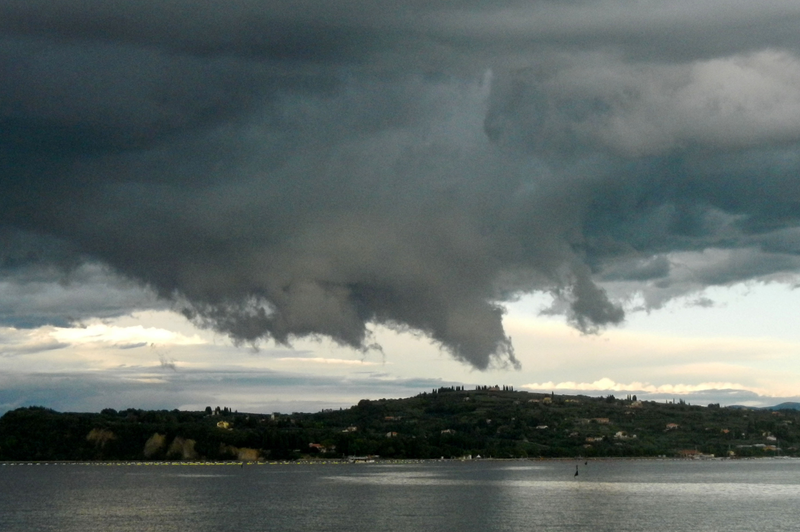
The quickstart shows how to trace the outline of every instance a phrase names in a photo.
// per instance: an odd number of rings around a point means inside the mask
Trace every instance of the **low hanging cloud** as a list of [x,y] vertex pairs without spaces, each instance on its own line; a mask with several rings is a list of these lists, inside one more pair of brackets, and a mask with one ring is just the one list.
[[[531,291],[554,294],[555,306],[579,330],[590,333],[625,320],[621,299],[642,292],[650,305],[709,286],[754,279],[789,279],[797,273],[800,248],[800,151],[800,61],[796,31],[800,11],[792,2],[766,1],[756,8],[714,1],[639,4],[632,10],[618,2],[399,2],[388,8],[357,0],[336,3],[235,1],[213,6],[198,0],[91,2],[5,1],[0,8],[0,195],[0,278],[27,308],[22,317],[0,305],[0,318],[11,324],[57,323],[166,305],[243,343],[321,335],[359,349],[371,348],[370,323],[426,335],[460,360],[479,368],[518,364],[502,324],[503,304]],[[85,280],[85,301],[68,316],[58,294],[32,289],[27,279],[36,272],[52,283],[90,267],[108,272]],[[126,295],[104,303],[89,293]],[[705,260],[717,253],[737,260]],[[687,272],[692,259],[704,266]]]
[[523,385],[522,388],[537,392],[554,392],[594,396],[630,394],[643,401],[672,402],[677,399],[693,404],[706,404],[713,403],[729,406],[735,405],[759,408],[771,407],[784,402],[796,402],[797,397],[790,395],[790,391],[783,391],[786,395],[771,393],[764,389],[731,382],[706,382],[695,384],[654,384],[647,382],[618,383],[608,378],[602,378],[593,382],[573,382],[575,381],[534,383]]
[[618,383],[608,378],[603,378],[590,383],[570,382],[562,382],[530,383],[522,387],[533,390],[564,390],[588,392],[604,391],[623,392],[645,392],[651,394],[675,394],[680,395],[712,390],[744,390],[759,394],[763,394],[765,390],[749,388],[741,384],[728,382],[706,382],[698,384],[668,384],[656,385],[645,382]]

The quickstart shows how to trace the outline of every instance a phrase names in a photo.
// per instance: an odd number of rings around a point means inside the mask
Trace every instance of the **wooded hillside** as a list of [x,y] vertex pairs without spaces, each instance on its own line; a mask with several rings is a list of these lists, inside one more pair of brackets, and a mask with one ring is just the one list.
[[791,409],[767,410],[638,401],[634,398],[549,395],[483,387],[476,390],[443,388],[406,399],[363,400],[351,408],[310,414],[245,414],[218,407],[200,412],[123,410],[107,409],[100,413],[60,413],[37,406],[8,411],[0,420],[0,460],[112,460],[208,459],[267,460],[312,457],[336,458],[353,455],[379,455],[386,458],[495,457],[689,456],[698,453],[719,456],[797,456],[800,445],[799,412]]

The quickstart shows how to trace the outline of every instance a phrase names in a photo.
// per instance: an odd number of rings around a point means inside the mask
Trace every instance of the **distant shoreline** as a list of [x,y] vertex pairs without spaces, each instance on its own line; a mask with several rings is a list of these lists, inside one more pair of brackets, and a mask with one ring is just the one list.
[[775,457],[744,457],[740,458],[718,457],[697,458],[679,457],[598,457],[588,458],[584,457],[524,458],[438,459],[378,459],[370,463],[353,463],[348,459],[311,459],[264,461],[177,461],[173,460],[155,461],[84,460],[76,461],[63,460],[49,461],[0,461],[0,467],[37,466],[117,466],[130,467],[153,466],[159,467],[170,466],[184,467],[197,466],[227,466],[232,467],[278,465],[351,465],[355,467],[363,467],[372,465],[391,464],[401,465],[406,464],[459,463],[502,462],[516,463],[527,462],[600,462],[637,461],[692,462],[725,461],[752,461],[799,460],[799,457],[777,456]]

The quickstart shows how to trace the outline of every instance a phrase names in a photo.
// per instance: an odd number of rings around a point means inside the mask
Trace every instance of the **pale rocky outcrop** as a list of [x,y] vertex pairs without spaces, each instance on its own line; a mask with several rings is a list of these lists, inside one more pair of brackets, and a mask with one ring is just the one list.
[[229,445],[220,444],[220,453],[228,455],[240,461],[259,461],[262,457],[261,453],[258,449],[246,448],[239,448]]
[[185,460],[194,460],[200,456],[194,449],[196,441],[191,439],[185,439],[181,437],[176,437],[172,442],[167,453],[169,457],[179,458]]
[[86,438],[86,440],[92,443],[99,448],[103,448],[109,441],[117,439],[115,434],[111,431],[106,429],[102,429],[94,428],[89,433]]
[[143,452],[145,458],[150,458],[160,452],[165,448],[166,444],[166,436],[158,433],[154,433],[147,441],[145,444]]

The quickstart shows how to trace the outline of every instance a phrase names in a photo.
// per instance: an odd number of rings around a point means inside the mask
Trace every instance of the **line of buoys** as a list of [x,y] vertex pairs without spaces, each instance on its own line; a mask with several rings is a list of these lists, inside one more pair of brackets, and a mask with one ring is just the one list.
[[302,460],[298,461],[247,461],[243,462],[239,461],[207,461],[195,462],[173,461],[77,461],[39,462],[0,462],[0,466],[103,466],[107,467],[112,466],[224,466],[263,465],[339,465],[348,464],[346,460],[337,461]]
[[[352,465],[348,459],[333,459],[321,460],[309,459],[307,460],[238,461],[177,461],[173,460],[157,461],[153,460],[145,461],[138,460],[126,461],[42,461],[38,462],[30,461],[10,461],[0,462],[0,466],[49,466],[158,466],[229,466],[260,465]],[[398,459],[396,460],[375,460],[375,464],[411,464],[426,463],[426,460],[408,460]]]

